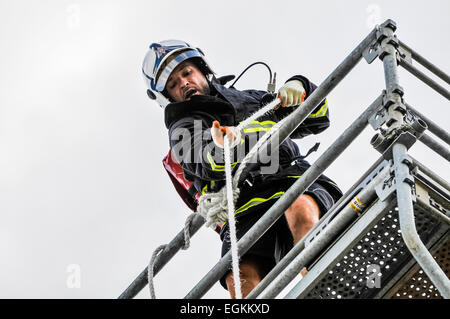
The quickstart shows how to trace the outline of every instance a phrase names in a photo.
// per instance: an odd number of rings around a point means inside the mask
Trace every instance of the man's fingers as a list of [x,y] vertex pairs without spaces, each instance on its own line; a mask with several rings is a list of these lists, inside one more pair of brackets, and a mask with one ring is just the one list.
[[278,96],[281,102],[280,105],[275,108],[276,109],[280,107],[289,107],[298,105],[302,103],[305,98],[306,93],[301,82],[297,80],[293,80],[286,83],[278,92]]
[[295,95],[293,101],[291,105],[299,105],[301,102],[301,96],[300,92],[295,92]]
[[278,96],[280,100],[281,101],[280,106],[285,106],[286,102],[286,97],[287,99],[286,92],[283,90],[281,90],[278,95]]
[[231,147],[234,147],[237,140],[238,139],[240,139],[240,133],[235,130],[235,127],[223,126],[222,127],[218,121],[214,121],[212,126],[211,129],[211,133],[214,143],[218,146],[223,148],[224,146],[224,139],[226,135],[230,143],[229,143]]
[[289,106],[293,105],[295,97],[294,94],[290,93],[292,94],[288,94],[288,96],[286,100],[286,103],[283,105],[288,106]]
[[228,127],[226,127],[226,131],[225,133],[228,137],[230,141],[234,140],[236,136],[234,131]]
[[226,126],[220,126],[220,122],[216,120],[216,121],[213,122],[213,127],[217,133],[221,132],[223,136],[224,135],[228,133],[227,132],[228,127]]
[[227,133],[227,127],[226,126],[222,127],[221,125],[220,130],[222,134],[222,135],[226,135]]

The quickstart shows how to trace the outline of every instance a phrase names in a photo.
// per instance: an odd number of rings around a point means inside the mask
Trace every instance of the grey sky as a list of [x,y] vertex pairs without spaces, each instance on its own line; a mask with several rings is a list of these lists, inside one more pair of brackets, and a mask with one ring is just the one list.
[[[167,243],[180,231],[189,212],[175,192],[161,162],[168,149],[167,134],[161,108],[147,98],[140,71],[142,60],[149,44],[164,39],[181,39],[201,48],[217,75],[238,74],[253,61],[265,61],[277,73],[278,87],[291,75],[302,73],[318,85],[369,32],[374,24],[390,18],[398,23],[397,36],[446,72],[450,72],[448,35],[450,31],[450,2],[446,0],[412,1],[157,1],[19,1],[3,0],[0,4],[0,298],[116,298],[147,264],[154,249],[161,244]],[[380,94],[384,86],[382,64],[377,60],[369,65],[363,60],[328,98],[332,120],[332,126],[320,135],[297,141],[303,151],[320,140],[320,151],[309,158],[310,163]],[[220,239],[212,230],[204,228],[193,238],[190,250],[181,252],[156,276],[156,295],[161,298],[182,298],[220,258]],[[345,190],[378,158],[368,141],[376,133],[368,128],[348,150],[325,172]],[[405,90],[405,100],[444,128],[450,130],[448,101],[401,69],[400,80]],[[449,180],[449,164],[419,144],[412,148],[412,155]],[[269,73],[258,65],[249,71],[237,84],[237,88],[265,89]],[[79,265],[81,274],[80,288],[70,288],[67,283],[72,270],[69,265]],[[217,283],[205,298],[228,298],[228,293]],[[137,297],[148,298],[147,288]]]

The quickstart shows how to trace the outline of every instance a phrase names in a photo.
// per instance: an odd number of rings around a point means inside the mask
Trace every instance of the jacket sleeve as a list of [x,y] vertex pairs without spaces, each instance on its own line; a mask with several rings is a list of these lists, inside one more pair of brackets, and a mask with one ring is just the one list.
[[[186,180],[194,181],[194,177],[207,181],[212,181],[225,180],[224,152],[222,148],[217,147],[213,141],[210,130],[214,118],[206,114],[199,116],[195,115],[183,118],[173,123],[169,129],[169,134],[170,146],[175,157],[182,167]],[[233,149],[232,168],[237,165],[237,160],[245,150],[242,142]]]
[[[328,104],[326,97],[311,113],[299,127],[291,134],[290,138],[301,138],[311,134],[318,134],[328,128],[330,124]],[[306,92],[306,99],[317,87],[314,83],[310,82],[305,76],[297,75],[290,78],[287,82],[293,80],[297,80],[301,81]],[[277,117],[283,118],[295,110],[299,106],[292,108],[281,108],[276,111]]]

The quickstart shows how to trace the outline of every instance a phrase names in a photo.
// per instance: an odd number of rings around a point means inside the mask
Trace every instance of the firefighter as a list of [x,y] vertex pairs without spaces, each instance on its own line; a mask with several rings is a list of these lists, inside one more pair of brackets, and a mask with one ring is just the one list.
[[[292,76],[277,92],[281,102],[277,107],[256,120],[239,132],[235,130],[236,126],[269,101],[267,92],[259,90],[240,90],[224,86],[223,78],[217,78],[201,50],[183,41],[175,40],[166,40],[151,44],[144,60],[142,70],[147,87],[147,94],[163,108],[165,124],[168,130],[172,160],[165,161],[167,170],[184,201],[194,209],[199,195],[209,192],[216,192],[225,185],[223,151],[224,135],[229,136],[234,160],[231,167],[236,168],[242,158],[262,135],[301,104],[316,89],[315,85],[302,75]],[[301,239],[339,198],[342,194],[336,184],[322,174],[302,195],[297,198],[281,217],[239,260],[242,295],[246,296],[290,249]],[[328,104],[325,98],[301,125],[280,146],[277,154],[271,154],[269,159],[277,165],[272,169],[263,171],[263,165],[256,165],[241,185],[235,213],[238,239],[242,237],[271,206],[310,166],[293,140],[324,131],[330,125]],[[222,242],[222,257],[230,248],[229,227],[225,222],[219,231]],[[231,268],[219,281],[234,299],[234,286]]]

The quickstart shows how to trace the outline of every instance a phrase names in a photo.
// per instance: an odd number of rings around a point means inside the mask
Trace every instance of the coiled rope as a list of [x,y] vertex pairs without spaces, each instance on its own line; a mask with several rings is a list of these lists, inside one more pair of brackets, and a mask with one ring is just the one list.
[[[225,162],[226,184],[219,192],[206,194],[202,195],[198,200],[199,204],[197,210],[206,220],[206,226],[211,226],[228,221],[231,247],[232,261],[232,267],[235,295],[235,299],[242,299],[241,284],[239,270],[239,259],[237,243],[235,212],[234,206],[239,194],[238,182],[245,167],[257,152],[259,148],[283,123],[283,119],[269,130],[256,144],[245,157],[239,167],[234,176],[232,176],[230,142],[227,134],[224,139],[224,156]],[[265,106],[240,123],[235,129],[239,132],[252,122],[266,113],[271,110],[280,103],[280,100],[277,98]]]
[[[150,299],[156,299],[154,287],[154,266],[156,261],[156,257],[167,247],[167,244],[158,246],[153,253],[148,266],[147,271],[148,285],[149,283]],[[191,213],[187,218],[185,222],[184,231],[184,244],[181,250],[187,250],[190,246],[190,235],[189,231],[191,222],[195,216],[195,213]]]

